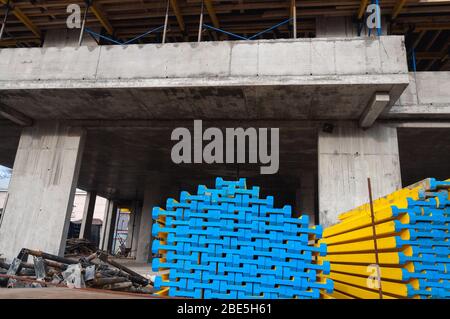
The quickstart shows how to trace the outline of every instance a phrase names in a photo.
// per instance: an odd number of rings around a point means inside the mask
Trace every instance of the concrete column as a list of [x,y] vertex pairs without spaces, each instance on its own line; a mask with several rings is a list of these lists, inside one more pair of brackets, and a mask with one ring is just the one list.
[[133,205],[131,208],[130,219],[128,225],[127,246],[127,248],[131,248],[132,254],[131,252],[131,256],[135,256],[136,255],[132,252],[136,250],[137,240],[139,229],[140,223],[141,205],[138,201],[134,201]]
[[80,231],[79,238],[83,238],[89,240],[90,240],[91,234],[92,223],[94,214],[96,200],[97,192],[93,191],[89,192],[87,192],[86,198],[83,215]]
[[160,206],[161,202],[161,180],[159,176],[154,175],[149,179],[148,186],[144,194],[144,200],[141,214],[138,244],[137,248],[136,259],[139,262],[151,262],[151,248],[152,238],[151,234],[153,221],[152,220],[152,209],[156,206]]
[[9,187],[9,195],[0,226],[0,252],[8,259],[15,257],[22,248],[41,250],[52,254],[63,255],[68,231],[84,144],[85,133],[82,129],[64,126],[58,122],[43,121],[37,123],[33,126],[23,129],[20,140],[15,160],[12,176]]
[[315,177],[313,172],[302,172],[301,175],[300,187],[296,191],[296,210],[299,215],[308,215],[310,219],[310,224],[315,226],[316,222],[315,213],[316,209],[315,184]]
[[381,197],[401,188],[401,178],[397,132],[396,128],[380,124],[376,124],[368,130],[359,129],[356,123],[338,123],[332,133],[319,132],[319,139],[319,218],[322,225],[327,226],[337,222],[339,214],[357,207],[369,201],[367,178],[371,178],[374,199]]
[[100,239],[100,249],[105,251],[110,252],[112,246],[113,238],[114,233],[116,224],[117,216],[117,203],[112,200],[108,200],[105,209],[105,213],[102,228]]

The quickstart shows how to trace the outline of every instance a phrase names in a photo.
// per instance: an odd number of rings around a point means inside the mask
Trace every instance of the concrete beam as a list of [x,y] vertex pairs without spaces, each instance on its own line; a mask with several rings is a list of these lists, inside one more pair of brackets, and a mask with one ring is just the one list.
[[[248,41],[230,41],[155,45],[103,46],[98,47],[10,49],[0,50],[0,101],[32,118],[81,119],[109,120],[114,119],[173,119],[173,113],[181,118],[238,119],[251,119],[255,117],[269,119],[358,119],[367,103],[374,93],[389,91],[393,103],[400,95],[409,82],[403,37],[393,36],[382,36],[376,39],[358,38],[328,38]],[[154,63],[147,64],[148,56],[152,56]],[[226,104],[234,109],[222,108]],[[198,108],[191,108],[193,102]]]
[[88,192],[87,193],[83,214],[83,216],[80,231],[79,238],[90,240],[91,238],[91,231],[96,201],[97,193],[98,192],[92,191]]
[[409,74],[410,84],[403,93],[395,104],[386,112],[380,116],[384,119],[407,119],[422,120],[426,119],[443,120],[450,119],[450,89],[450,72],[412,72]]
[[21,126],[30,126],[33,124],[33,120],[20,112],[15,110],[12,108],[7,106],[0,103],[0,116],[2,116],[7,119]]
[[9,187],[9,194],[8,201],[0,222],[0,252],[7,258],[14,258],[22,248],[41,250],[52,254],[63,255],[73,207],[73,203],[84,145],[85,132],[81,129],[64,126],[57,122],[38,122],[34,126],[23,129],[14,164],[12,176]]
[[389,93],[376,92],[371,99],[369,103],[361,117],[359,123],[360,127],[367,128],[371,127],[389,104],[390,100],[390,96]]
[[[403,36],[382,36],[375,39],[351,38],[326,38],[246,41],[233,41],[190,43],[177,43],[118,46],[107,46],[72,48],[24,48],[0,50],[0,89],[59,88],[153,87],[186,87],[228,85],[233,86],[283,84],[311,85],[316,83],[320,85],[346,83],[350,84],[369,83],[384,83],[383,78],[388,76],[399,76],[403,79],[408,71]],[[154,61],[150,66],[147,62],[148,56],[152,56]]]

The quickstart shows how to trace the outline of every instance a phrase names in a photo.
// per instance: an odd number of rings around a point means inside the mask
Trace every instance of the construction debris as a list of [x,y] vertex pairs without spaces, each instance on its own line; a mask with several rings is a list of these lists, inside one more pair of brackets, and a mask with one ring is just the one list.
[[71,256],[90,255],[97,251],[97,248],[95,244],[85,239],[81,239],[76,238],[72,239],[68,239],[66,242],[65,255],[67,257]]
[[[57,286],[73,288],[91,288],[152,294],[153,292],[153,283],[148,279],[126,267],[112,260],[108,254],[102,251],[91,250],[91,246],[89,242],[76,240],[69,250],[70,254],[80,253],[80,256],[76,258],[62,257],[35,250],[26,249],[22,249],[18,256],[9,264],[0,260],[0,287],[17,288],[44,287],[49,286]],[[27,263],[29,257],[32,257],[33,263]]]

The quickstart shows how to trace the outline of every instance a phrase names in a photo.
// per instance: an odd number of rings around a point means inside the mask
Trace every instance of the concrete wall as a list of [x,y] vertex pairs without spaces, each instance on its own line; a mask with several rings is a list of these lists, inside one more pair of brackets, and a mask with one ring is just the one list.
[[369,201],[368,183],[366,179],[371,178],[373,199],[381,197],[401,188],[401,178],[397,132],[396,128],[378,124],[368,130],[361,130],[352,123],[342,123],[337,125],[332,133],[319,132],[319,223],[326,226],[336,223],[338,215],[349,210],[357,207]]
[[64,126],[57,122],[41,122],[23,130],[17,152],[9,187],[8,200],[0,222],[0,251],[6,258],[10,259],[16,256],[22,248],[27,248],[41,250],[54,254],[62,254],[64,251],[72,207],[78,176],[84,142],[84,131]]
[[421,118],[450,119],[450,72],[419,72],[415,73],[411,72],[409,75],[410,79],[410,84],[390,111],[382,117],[389,118]]

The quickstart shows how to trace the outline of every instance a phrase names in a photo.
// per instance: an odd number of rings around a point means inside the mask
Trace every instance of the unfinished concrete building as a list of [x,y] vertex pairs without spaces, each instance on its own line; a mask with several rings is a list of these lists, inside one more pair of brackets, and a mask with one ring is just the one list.
[[[130,207],[133,215],[129,245],[136,249],[136,260],[144,262],[151,260],[151,207],[163,205],[167,197],[177,197],[180,190],[193,190],[199,184],[212,184],[216,176],[227,178],[245,177],[282,200],[277,205],[292,204],[297,212],[311,215],[316,224],[329,225],[337,221],[337,215],[368,201],[367,178],[372,180],[374,197],[379,197],[427,177],[447,178],[450,174],[450,1],[381,1],[381,26],[372,30],[367,27],[369,1],[277,1],[249,0],[217,1],[208,0],[132,1],[94,0],[12,1],[0,0],[5,5],[0,13],[3,29],[0,44],[0,164],[12,168],[13,172],[0,226],[0,253],[11,259],[24,247],[63,254],[75,188],[89,192],[82,228],[83,234],[88,237],[96,194],[108,199],[100,248],[110,249],[117,207]],[[204,127],[233,128],[280,128],[280,169],[276,175],[260,175],[259,164],[174,164],[171,159],[171,132],[178,127],[192,128],[194,119],[202,119]],[[68,29],[67,20],[78,11],[67,10],[72,3],[80,6],[81,28]]]

